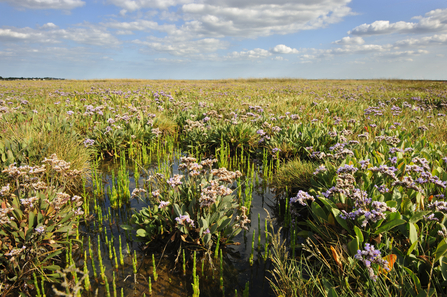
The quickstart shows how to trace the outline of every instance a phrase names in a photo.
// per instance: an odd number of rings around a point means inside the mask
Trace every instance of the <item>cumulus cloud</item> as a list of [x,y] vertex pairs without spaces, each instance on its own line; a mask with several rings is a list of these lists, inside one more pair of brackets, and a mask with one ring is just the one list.
[[[170,21],[183,20],[183,24],[178,30],[192,31],[196,34],[205,37],[219,38],[225,36],[257,38],[259,36],[266,36],[274,34],[286,34],[304,30],[321,28],[329,24],[339,22],[346,16],[352,14],[350,8],[346,5],[352,0],[315,0],[311,1],[305,0],[249,0],[245,1],[225,0],[203,0],[198,2],[193,0],[111,0],[107,2],[122,8],[121,14],[143,9],[159,9],[164,10],[159,14],[160,18]],[[167,8],[178,7],[177,13],[165,11]]]
[[[159,20],[164,20],[164,23],[157,23],[153,19],[149,20],[137,19],[131,22],[110,21],[101,25],[115,30],[116,35],[128,35],[133,34],[137,31],[150,32],[156,31],[165,35],[164,38],[150,37],[146,40],[135,40],[134,44],[139,44],[158,52],[167,52],[177,56],[183,56],[198,55],[204,53],[208,54],[214,51],[228,48],[228,42],[222,39],[227,38],[254,38],[276,34],[287,34],[305,30],[317,29],[342,20],[346,16],[352,14],[348,4],[351,0],[248,0],[244,1],[228,0],[203,0],[199,1],[191,0],[108,0],[109,3],[122,8],[122,14],[145,9],[150,9],[146,13],[156,13]],[[293,49],[284,45],[277,45],[270,53],[277,54],[299,53],[297,49]],[[257,54],[245,54],[252,57]],[[203,56],[203,58],[208,59],[208,55]],[[244,55],[244,51],[238,54]]]
[[274,56],[276,57],[272,58],[272,60],[281,61],[288,61],[288,59],[283,58],[285,57],[279,56]]
[[272,53],[267,50],[259,48],[254,48],[256,49],[245,51],[239,51],[241,52],[234,51],[225,56],[224,59],[231,60],[236,59],[240,59],[244,60],[248,59],[252,60],[255,59],[259,59],[266,58],[272,55]]
[[361,45],[365,43],[365,42],[362,37],[354,37],[346,36],[348,37],[344,37],[340,40],[338,40],[334,42],[335,44],[346,45]]
[[293,48],[291,48],[283,44],[280,44],[276,46],[271,50],[272,53],[279,54],[289,54],[293,53],[296,54],[300,52],[297,49]]
[[362,36],[397,33],[418,33],[441,32],[447,31],[447,8],[445,9],[439,9],[433,10],[425,14],[425,16],[419,16],[412,18],[418,21],[416,22],[406,22],[402,21],[391,23],[385,20],[379,20],[369,24],[366,23],[356,27],[347,33],[349,34]]
[[122,13],[124,13],[128,11],[132,12],[138,10],[146,8],[167,9],[170,7],[193,2],[192,0],[108,0],[108,3],[112,4],[119,7],[123,8]]
[[171,54],[177,56],[194,56],[198,55],[202,53],[209,53],[214,52],[220,49],[224,49],[228,47],[228,43],[224,41],[218,39],[212,38],[207,38],[195,40],[186,40],[179,38],[157,38],[151,37],[148,41],[134,40],[133,43],[145,46],[150,49],[157,52],[163,52]]
[[104,24],[105,26],[110,28],[123,30],[131,32],[134,31],[148,31],[156,29],[159,29],[159,26],[157,22],[145,20],[136,20],[138,21],[130,22],[116,22],[118,21],[111,22]]
[[78,7],[82,7],[86,2],[79,0],[0,0],[0,2],[5,2],[13,6],[18,8],[33,9],[48,9],[67,10],[71,10]]
[[347,0],[317,0],[313,1],[301,0],[288,0],[274,1],[262,0],[240,1],[227,0],[217,1],[210,0],[199,3],[192,3],[183,5],[181,10],[185,15],[185,19],[193,20],[199,23],[198,28],[202,34],[232,36],[253,38],[275,34],[287,34],[296,32],[302,30],[321,28],[329,24],[337,22],[351,13],[350,8],[346,5],[351,1]]
[[15,42],[19,41],[27,43],[38,43],[42,44],[61,43],[65,40],[70,40],[80,44],[103,46],[115,46],[120,44],[120,41],[109,32],[102,28],[90,25],[80,27],[64,29],[59,29],[55,24],[50,25],[45,27],[45,25],[37,29],[33,29],[28,27],[22,28],[12,27],[0,28],[0,41],[9,42]]
[[154,61],[162,63],[173,64],[182,64],[190,61],[187,60],[181,59],[175,59],[161,58],[158,58],[154,59]]
[[419,39],[413,38],[402,40],[396,42],[395,45],[399,47],[408,47],[419,46],[440,45],[447,45],[447,34],[435,34],[435,35],[424,37]]

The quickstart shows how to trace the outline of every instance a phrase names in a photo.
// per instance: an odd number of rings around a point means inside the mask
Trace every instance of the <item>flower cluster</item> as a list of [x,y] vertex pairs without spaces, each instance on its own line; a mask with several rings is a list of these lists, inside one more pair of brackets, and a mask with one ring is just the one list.
[[183,175],[180,175],[176,174],[166,182],[170,185],[170,186],[174,188],[182,184],[181,180],[183,177]]
[[219,185],[219,184],[216,180],[212,180],[211,182],[210,180],[210,184],[208,187],[202,188],[201,193],[200,200],[199,198],[200,206],[201,208],[205,207],[209,207],[213,204],[215,203],[219,196],[225,196],[233,194],[233,190],[224,186],[225,185]]
[[388,263],[386,260],[382,259],[380,251],[375,249],[373,245],[368,244],[370,243],[366,243],[365,246],[364,250],[358,250],[356,255],[355,256],[356,259],[362,262],[363,262],[367,269],[371,280],[376,281],[377,279],[377,275],[375,275],[374,271],[371,265],[374,263],[377,264],[382,267],[386,270],[388,271],[390,270],[387,265]]
[[245,225],[248,224],[251,222],[247,215],[246,214],[248,209],[244,206],[241,206],[240,209],[241,213],[242,211],[241,215],[236,217],[235,221],[237,222],[233,227],[234,229],[241,228],[248,231],[250,229]]
[[301,190],[300,189],[296,196],[291,198],[290,201],[290,203],[300,202],[299,203],[304,206],[306,205],[305,201],[307,200],[311,201],[315,201],[315,198],[308,194],[308,193]]
[[324,172],[328,170],[327,169],[322,163],[313,173],[313,175],[316,175],[320,173],[320,172]]
[[146,193],[147,191],[145,189],[141,188],[135,188],[132,192],[131,197],[134,198],[140,195],[140,193]]
[[234,171],[236,172],[230,171],[229,172],[226,168],[222,167],[222,168],[212,170],[211,173],[213,176],[217,176],[219,181],[222,181],[230,184],[234,182],[235,179],[241,177],[242,175],[242,173],[238,170]]
[[186,224],[188,224],[192,227],[194,227],[194,221],[191,219],[190,218],[189,214],[185,214],[187,215],[180,215],[180,216],[175,218],[175,219],[178,224],[186,226]]
[[342,209],[340,216],[343,219],[347,219],[354,220],[363,215],[365,218],[362,222],[361,226],[364,227],[370,222],[374,223],[387,217],[385,211],[394,212],[397,210],[387,206],[386,203],[377,201],[372,201],[372,199],[367,197],[367,193],[359,189],[355,189],[350,196],[354,201],[354,206],[351,212],[348,212]]

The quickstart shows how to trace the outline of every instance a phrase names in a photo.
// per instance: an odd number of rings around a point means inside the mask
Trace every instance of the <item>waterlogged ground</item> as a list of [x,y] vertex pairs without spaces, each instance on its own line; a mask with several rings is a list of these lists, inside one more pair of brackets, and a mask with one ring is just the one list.
[[[149,277],[151,277],[152,296],[191,296],[193,292],[191,287],[192,279],[192,268],[190,263],[187,267],[184,275],[181,264],[174,265],[172,258],[158,252],[153,253],[156,263],[157,281],[154,280],[153,271],[152,253],[143,250],[144,246],[133,240],[135,233],[127,232],[119,227],[123,224],[127,224],[134,211],[138,211],[147,206],[149,202],[145,197],[131,199],[129,204],[125,204],[117,208],[112,208],[107,192],[107,188],[111,188],[111,171],[117,171],[119,166],[116,162],[111,161],[102,163],[98,169],[104,181],[104,196],[96,198],[103,214],[107,216],[102,225],[96,220],[81,225],[82,234],[85,246],[88,247],[88,237],[90,237],[97,270],[97,260],[98,236],[100,237],[101,253],[111,291],[113,296],[113,271],[115,275],[115,285],[118,296],[123,292],[124,296],[141,296],[145,294],[149,297]],[[267,217],[266,208],[270,215],[274,213],[276,202],[275,195],[263,180],[260,174],[256,173],[257,177],[250,181],[240,180],[244,183],[254,182],[254,191],[252,198],[251,210],[249,215],[251,222],[249,231],[242,232],[234,238],[235,244],[230,245],[223,249],[223,278],[224,290],[220,285],[220,261],[212,255],[197,260],[197,272],[200,277],[200,296],[235,296],[235,289],[241,297],[248,281],[250,285],[250,296],[271,296],[268,279],[271,262],[265,258],[265,221]],[[90,280],[92,284],[92,290],[87,296],[105,296],[107,293],[105,285],[98,276],[95,281],[90,255],[87,260]],[[116,268],[115,257],[109,258],[109,249],[105,239],[106,233],[109,241],[113,238],[113,246],[118,254],[120,247],[118,239],[120,235],[124,264]],[[140,168],[139,186],[143,184],[150,174],[158,173],[156,164]],[[179,164],[178,158],[171,156],[165,156],[164,162],[165,168],[169,166],[171,174],[179,173],[177,168]],[[136,186],[134,172],[134,166],[127,166],[130,183],[129,188],[131,193]],[[134,277],[132,260],[136,251],[138,270],[136,283]],[[254,230],[255,240],[253,258],[253,264],[250,266],[251,245]],[[83,267],[84,257],[79,257],[77,263],[79,267]],[[261,231],[260,241],[258,246],[259,226]],[[238,186],[235,181],[234,187]]]

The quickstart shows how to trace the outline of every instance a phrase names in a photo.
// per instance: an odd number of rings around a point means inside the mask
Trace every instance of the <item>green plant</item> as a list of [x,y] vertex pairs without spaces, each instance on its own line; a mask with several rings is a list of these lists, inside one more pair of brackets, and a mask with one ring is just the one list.
[[[131,219],[132,225],[123,225],[123,229],[130,229],[137,228],[136,233],[138,238],[147,244],[157,238],[165,238],[179,247],[182,243],[202,247],[209,251],[214,243],[220,238],[220,243],[229,243],[233,237],[239,233],[248,221],[243,209],[240,216],[234,217],[235,213],[239,208],[231,189],[226,186],[240,176],[239,171],[233,172],[229,171],[224,168],[212,169],[212,165],[216,160],[204,160],[199,165],[194,157],[182,157],[179,169],[187,172],[188,176],[176,175],[166,181],[158,175],[158,179],[155,178],[159,189],[152,192],[151,205],[134,214]],[[182,178],[187,179],[182,182]]]
[[18,167],[12,164],[2,172],[8,174],[11,184],[2,187],[0,201],[1,207],[0,212],[1,216],[0,235],[0,260],[1,282],[8,285],[8,291],[18,288],[24,289],[24,284],[32,284],[32,278],[33,272],[47,282],[57,282],[60,275],[54,271],[59,270],[63,261],[59,256],[65,251],[72,241],[77,241],[73,237],[76,233],[79,218],[83,213],[81,208],[82,198],[78,196],[71,196],[64,192],[65,185],[56,183],[60,176],[76,178],[80,171],[70,170],[70,164],[57,158],[54,153],[50,158],[42,161],[47,164],[40,166],[31,166],[25,165]]
[[272,186],[276,189],[281,192],[286,190],[286,188],[292,192],[296,192],[299,190],[308,190],[311,186],[311,182],[313,175],[315,165],[311,162],[302,160],[298,158],[286,163],[280,166],[273,177],[272,182]]

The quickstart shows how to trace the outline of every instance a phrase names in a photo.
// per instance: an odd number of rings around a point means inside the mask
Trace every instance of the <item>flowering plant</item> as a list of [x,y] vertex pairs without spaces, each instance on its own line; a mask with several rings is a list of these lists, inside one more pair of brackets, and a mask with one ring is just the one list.
[[52,183],[60,176],[66,177],[75,177],[80,173],[75,170],[70,170],[70,164],[60,159],[54,154],[49,159],[45,158],[43,166],[30,166],[26,165],[17,167],[13,164],[2,172],[8,174],[9,183],[0,189],[0,199],[0,282],[6,285],[7,292],[16,288],[26,291],[27,283],[32,285],[33,272],[48,281],[54,282],[58,280],[59,275],[53,271],[59,270],[61,261],[60,254],[65,251],[70,244],[67,240],[76,234],[78,218],[83,214],[81,196],[71,196],[64,192],[64,188]]
[[[297,207],[292,212],[300,211],[299,205],[307,206],[310,216],[306,224],[311,229],[301,231],[300,235],[310,237],[316,234],[331,246],[337,233],[336,239],[345,247],[347,259],[358,259],[359,267],[365,268],[369,277],[373,282],[377,281],[381,273],[390,276],[387,272],[392,271],[395,260],[401,272],[410,275],[418,285],[419,290],[434,280],[445,279],[445,272],[447,265],[443,260],[446,255],[447,230],[445,226],[447,215],[447,203],[444,199],[446,193],[447,175],[445,168],[447,161],[439,148],[435,146],[421,149],[422,144],[417,142],[410,148],[406,142],[396,143],[395,139],[389,139],[390,144],[380,144],[374,143],[375,149],[365,148],[370,152],[360,156],[359,151],[354,151],[354,155],[346,157],[338,166],[326,162],[324,169],[321,165],[315,172],[312,186],[307,192],[301,191],[289,201]],[[320,224],[327,227],[321,229]]]
[[[232,172],[224,168],[212,169],[213,163],[217,161],[210,159],[197,163],[195,158],[189,157],[182,157],[179,169],[187,174],[183,175],[177,174],[166,180],[159,175],[152,179],[160,188],[152,192],[151,205],[132,216],[131,223],[137,226],[136,236],[147,244],[156,238],[161,239],[165,238],[178,243],[183,242],[200,246],[210,249],[214,242],[229,243],[245,226],[249,221],[245,214],[246,209],[237,204],[233,195],[233,190],[228,187],[242,174],[238,171]],[[131,225],[123,225],[123,229],[133,229]],[[234,217],[238,210],[242,215]]]

